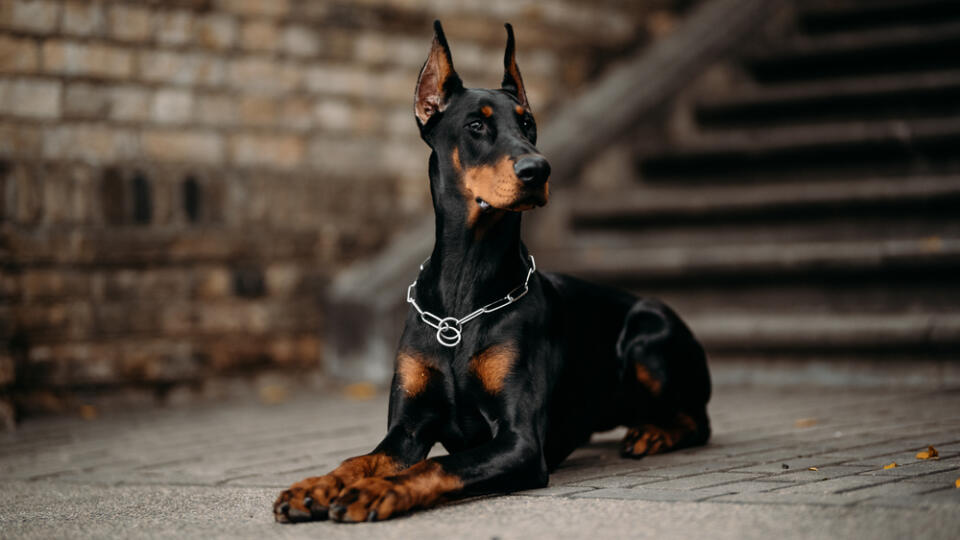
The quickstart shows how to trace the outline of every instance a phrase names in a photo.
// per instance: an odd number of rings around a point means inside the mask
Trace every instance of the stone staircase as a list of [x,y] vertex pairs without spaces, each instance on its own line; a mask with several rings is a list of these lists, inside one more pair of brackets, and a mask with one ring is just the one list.
[[669,301],[687,318],[714,358],[956,360],[960,342],[960,4],[954,0],[796,0],[788,3],[757,32],[675,97],[663,112],[640,123],[630,141],[612,147],[605,166],[588,168],[580,185],[554,185],[555,198],[564,208],[560,231],[533,242],[541,267],[612,283]]

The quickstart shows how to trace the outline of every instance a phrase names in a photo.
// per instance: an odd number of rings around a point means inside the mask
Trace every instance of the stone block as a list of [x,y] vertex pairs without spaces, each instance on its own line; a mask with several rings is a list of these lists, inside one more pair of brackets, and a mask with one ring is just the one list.
[[48,72],[69,75],[75,75],[114,78],[126,78],[132,75],[134,66],[133,53],[129,50],[111,45],[92,43],[83,43],[52,39],[44,42],[42,49],[43,69]]
[[233,163],[240,166],[260,166],[287,169],[295,167],[302,163],[304,155],[304,143],[301,138],[289,135],[275,135],[239,134],[231,137],[230,141],[231,155]]
[[80,159],[94,164],[111,163],[119,160],[132,159],[139,155],[139,147],[136,135],[131,130],[110,127],[99,124],[65,124],[47,127],[44,131],[42,152],[44,157],[50,159]]
[[60,101],[62,90],[62,83],[57,81],[26,79],[0,79],[0,113],[19,117],[30,118],[49,119],[59,117],[61,112]]
[[121,41],[143,42],[149,40],[152,35],[151,11],[148,7],[139,5],[119,4],[110,6],[108,13],[108,24],[110,36]]
[[155,13],[154,20],[156,38],[157,42],[166,45],[184,45],[190,42],[193,35],[193,28],[194,16],[191,12],[182,10],[166,11]]
[[281,40],[283,50],[288,54],[296,56],[308,57],[315,56],[320,53],[321,47],[321,43],[317,31],[307,26],[299,25],[291,25],[283,29]]
[[230,85],[238,89],[259,93],[279,94],[289,92],[297,88],[301,81],[301,67],[289,62],[280,62],[264,58],[252,57],[234,59],[228,67]]
[[236,41],[237,31],[237,23],[235,19],[229,16],[218,14],[208,14],[197,18],[194,23],[196,40],[199,45],[207,48],[219,50],[225,50],[231,48]]
[[188,122],[193,118],[193,105],[194,101],[192,93],[186,90],[172,89],[159,89],[154,95],[151,117],[154,122],[160,124],[176,124]]
[[47,34],[53,32],[56,28],[61,9],[61,4],[50,0],[6,0],[0,3],[0,26],[16,30]]
[[139,77],[146,81],[195,86],[216,86],[223,82],[225,74],[225,68],[222,60],[214,56],[202,53],[189,53],[169,51],[143,51],[139,57]]
[[34,73],[39,69],[40,47],[37,41],[27,38],[22,38],[6,35],[0,35],[0,73]]
[[109,91],[102,86],[84,82],[74,82],[66,86],[63,115],[68,118],[97,119],[106,117],[111,107],[111,97]]
[[216,0],[214,4],[216,9],[241,15],[248,16],[259,16],[280,17],[286,15],[290,12],[290,4],[289,0],[273,0],[269,1],[255,0]]
[[105,31],[107,18],[103,3],[97,0],[89,1],[69,1],[64,4],[62,31],[67,34],[82,36],[101,36]]
[[223,141],[220,134],[207,131],[185,130],[164,130],[152,129],[143,132],[141,136],[144,156],[161,161],[186,162],[217,164],[222,163],[224,152]]
[[269,20],[255,19],[244,22],[241,28],[240,41],[240,46],[244,49],[252,51],[273,51],[277,49],[280,43],[280,32],[278,26]]
[[125,85],[110,88],[108,92],[110,100],[109,118],[113,120],[128,121],[142,121],[149,118],[153,101],[153,91],[143,87]]

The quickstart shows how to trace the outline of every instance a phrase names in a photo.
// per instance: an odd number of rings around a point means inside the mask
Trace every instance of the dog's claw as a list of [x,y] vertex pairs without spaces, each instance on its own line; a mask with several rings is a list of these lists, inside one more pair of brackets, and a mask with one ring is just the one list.
[[305,521],[311,519],[311,514],[307,512],[291,507],[287,512],[288,517],[293,521]]
[[346,511],[346,506],[341,505],[337,504],[331,504],[328,510],[328,515],[333,519],[339,521],[341,520]]
[[367,522],[372,522],[377,520],[377,518],[378,514],[376,510],[371,510],[367,516],[366,519]]
[[309,511],[314,501],[312,497],[308,496],[306,496],[303,500],[303,504]]

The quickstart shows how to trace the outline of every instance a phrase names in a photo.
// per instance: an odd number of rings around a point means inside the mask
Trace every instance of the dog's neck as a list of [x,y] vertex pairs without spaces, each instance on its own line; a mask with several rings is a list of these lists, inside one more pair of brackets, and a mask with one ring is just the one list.
[[[521,217],[520,212],[494,211],[480,216],[472,227],[468,226],[469,212],[462,193],[451,193],[449,187],[456,184],[456,180],[448,181],[441,175],[453,173],[436,165],[436,159],[432,155],[430,169],[431,189],[436,217],[435,244],[430,258],[418,280],[417,291],[422,307],[443,317],[450,316],[460,318],[482,306],[501,298],[523,282],[530,264],[529,257],[520,237]],[[440,186],[448,186],[446,192]]]

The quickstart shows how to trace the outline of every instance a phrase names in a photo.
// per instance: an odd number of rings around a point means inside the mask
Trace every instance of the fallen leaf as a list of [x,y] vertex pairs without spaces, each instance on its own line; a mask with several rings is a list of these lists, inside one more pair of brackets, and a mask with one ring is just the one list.
[[93,420],[97,418],[98,414],[96,407],[88,404],[83,404],[79,409],[79,413],[81,417],[85,420]]
[[896,461],[891,463],[883,466],[884,471],[885,470],[895,468],[897,467]]
[[960,489],[960,478],[958,478],[955,482],[955,486],[956,488]]
[[817,471],[819,470],[818,467],[809,467],[808,470],[813,471]]
[[376,386],[368,382],[360,382],[356,383],[350,384],[343,389],[348,398],[356,400],[368,400],[373,398],[376,393]]
[[939,455],[938,451],[932,446],[928,446],[928,451],[922,451],[916,454],[916,458],[924,460],[929,459],[938,459]]
[[815,418],[800,418],[795,421],[795,428],[805,428],[812,427],[818,424],[818,420]]
[[287,400],[288,392],[284,386],[277,384],[269,384],[259,388],[259,396],[260,400],[263,404],[272,405],[278,404]]

